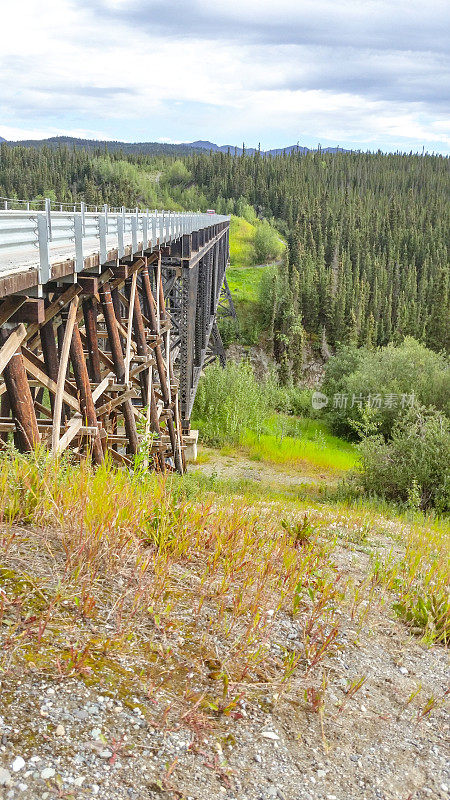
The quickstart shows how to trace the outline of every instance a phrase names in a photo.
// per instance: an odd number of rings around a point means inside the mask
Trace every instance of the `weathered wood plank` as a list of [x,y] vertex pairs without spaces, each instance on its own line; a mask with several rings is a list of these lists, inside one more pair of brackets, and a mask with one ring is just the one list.
[[21,322],[38,324],[39,325],[43,324],[45,318],[44,303],[44,299],[26,299],[25,303],[21,304],[20,308],[14,312],[10,319],[13,322],[19,323]]
[[112,399],[95,410],[98,418],[104,414],[109,413],[115,408],[121,405],[126,401],[136,397],[138,395],[134,389],[130,389],[125,392],[117,397]]
[[[23,354],[27,359],[27,361],[35,365],[36,368],[40,370],[44,373],[49,376],[49,372],[45,364],[39,356],[38,356],[27,347],[23,346],[22,349]],[[77,391],[70,381],[66,379],[65,384],[65,390],[67,394],[72,395],[74,399],[78,399]],[[51,376],[56,386],[57,378],[57,374],[55,379]]]
[[128,383],[130,372],[130,365],[131,347],[133,328],[133,317],[134,311],[136,290],[137,272],[135,272],[132,277],[128,322],[127,328],[125,360],[125,383]]
[[[54,449],[55,454],[59,454],[64,451],[79,432],[82,426],[83,421],[81,415],[73,417],[68,424],[68,427],[66,431],[57,443]],[[52,430],[52,442],[53,440],[53,428]]]
[[75,295],[71,301],[68,317],[65,330],[63,343],[60,360],[56,393],[55,398],[54,416],[51,445],[53,452],[57,452],[62,411],[64,388],[73,330],[75,324],[79,300],[78,295]]
[[0,307],[0,326],[9,320],[12,316],[26,301],[26,297],[20,297],[10,296],[5,299],[2,303]]
[[2,372],[12,357],[16,352],[26,337],[26,329],[24,324],[22,323],[11,333],[6,341],[0,349],[0,373]]
[[[24,364],[27,372],[35,377],[39,384],[44,386],[56,396],[58,386],[43,370],[36,366],[36,364],[28,359],[26,352],[23,355]],[[69,394],[64,388],[63,397],[64,402],[76,411],[79,412],[80,409],[78,400],[71,394]]]
[[113,373],[109,373],[95,388],[92,392],[92,396],[94,403],[98,400],[108,387],[115,377]]
[[[44,320],[45,323],[52,319],[76,296],[82,292],[82,289],[77,283],[71,286],[55,300],[45,309]],[[27,336],[28,343],[39,331],[40,326],[37,324],[33,324],[28,327]]]

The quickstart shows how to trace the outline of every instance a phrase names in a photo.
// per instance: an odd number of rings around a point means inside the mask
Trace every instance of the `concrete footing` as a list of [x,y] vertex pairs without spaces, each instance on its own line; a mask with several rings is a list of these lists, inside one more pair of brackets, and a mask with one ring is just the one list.
[[183,437],[183,441],[185,448],[185,456],[186,462],[195,462],[197,458],[197,450],[199,431],[197,430],[191,430],[188,435],[184,434]]

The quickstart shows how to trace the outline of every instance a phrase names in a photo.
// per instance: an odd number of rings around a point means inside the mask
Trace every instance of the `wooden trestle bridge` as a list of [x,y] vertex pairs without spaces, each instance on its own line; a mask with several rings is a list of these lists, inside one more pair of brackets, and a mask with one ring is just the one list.
[[184,441],[190,433],[190,419],[198,382],[203,366],[211,357],[211,343],[223,361],[223,350],[215,321],[219,303],[227,291],[225,274],[229,251],[229,218],[221,215],[163,212],[56,205],[46,200],[38,210],[31,204],[4,201],[0,214],[0,448],[12,439],[20,452],[30,451],[42,442],[58,455],[69,447],[79,456],[89,453],[96,465],[103,461],[107,452],[117,463],[130,466],[139,452],[149,466],[159,470],[185,471]]

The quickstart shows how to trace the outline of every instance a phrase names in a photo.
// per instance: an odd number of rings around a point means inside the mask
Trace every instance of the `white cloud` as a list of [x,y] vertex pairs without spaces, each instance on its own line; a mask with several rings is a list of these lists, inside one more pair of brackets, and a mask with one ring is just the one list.
[[[2,8],[4,26],[0,43],[0,135],[9,138],[35,138],[63,133],[91,138],[174,141],[204,138],[227,144],[261,142],[264,148],[302,142],[405,149],[426,147],[447,151],[450,133],[444,117],[446,58],[441,46],[445,30],[442,1],[434,0],[426,6],[417,1],[362,0],[358,3],[326,0],[226,0],[181,2],[177,0],[89,0],[25,0]],[[435,49],[428,49],[434,31]],[[193,23],[186,36],[186,20]]]

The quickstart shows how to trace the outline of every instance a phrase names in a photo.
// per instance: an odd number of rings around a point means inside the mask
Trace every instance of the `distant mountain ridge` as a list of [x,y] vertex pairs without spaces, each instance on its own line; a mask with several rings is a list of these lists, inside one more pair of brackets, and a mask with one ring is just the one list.
[[[68,146],[90,150],[101,149],[106,149],[110,152],[122,151],[126,153],[138,153],[152,155],[170,154],[175,155],[185,155],[195,151],[221,152],[241,155],[244,148],[231,145],[220,145],[204,140],[198,140],[194,142],[177,144],[156,142],[143,142],[129,143],[117,141],[93,140],[67,136],[59,136],[45,139],[9,141],[0,136],[0,141],[12,146],[40,147],[45,146],[51,147]],[[298,152],[304,154],[314,149],[296,145],[291,145],[284,148],[278,148],[265,151],[261,149],[261,154],[274,156],[284,153]],[[321,148],[323,152],[331,153],[344,152],[352,152],[339,147]],[[245,148],[245,153],[252,154],[257,153],[259,148]]]
[[[224,145],[220,146],[214,143],[207,141],[199,140],[191,143],[184,143],[180,146],[185,147],[189,147],[193,149],[203,149],[216,152],[235,152],[242,155],[243,148],[232,145]],[[315,150],[304,146],[296,145],[290,145],[286,147],[259,151],[263,154],[268,155],[276,155],[284,153],[297,152],[304,154]],[[321,148],[322,152],[352,152],[339,147],[328,147],[326,148]],[[245,153],[252,154],[258,152],[258,148],[245,147]]]

